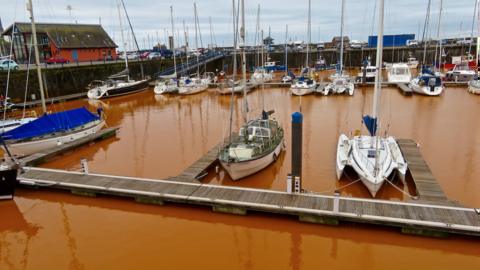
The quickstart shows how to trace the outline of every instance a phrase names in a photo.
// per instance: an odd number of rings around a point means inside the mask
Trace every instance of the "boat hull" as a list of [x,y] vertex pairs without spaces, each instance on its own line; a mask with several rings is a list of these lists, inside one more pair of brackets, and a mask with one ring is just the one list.
[[65,135],[56,136],[43,139],[21,142],[17,142],[10,143],[6,141],[9,150],[13,155],[18,156],[25,156],[40,152],[54,147],[60,145],[80,139],[97,132],[102,129],[105,124],[105,120],[99,120],[89,125],[84,128],[77,131],[73,131]]
[[310,94],[314,92],[315,91],[315,87],[295,87],[293,86],[289,89],[291,89],[291,94],[294,95],[301,96]]
[[179,90],[178,90],[180,95],[191,95],[199,93],[205,91],[207,88],[208,90],[208,84],[203,85],[202,83],[201,85],[191,86],[184,86],[179,88]]
[[116,87],[108,88],[104,90],[100,88],[96,88],[89,90],[87,94],[88,98],[93,99],[102,99],[119,96],[136,93],[145,90],[148,86],[148,80],[142,80],[137,82],[120,87]]
[[480,83],[474,83],[474,81],[471,81],[469,82],[468,91],[471,93],[475,94],[480,95]]
[[438,96],[442,94],[444,88],[442,84],[442,86],[422,86],[418,84],[418,80],[416,78],[409,83],[409,88],[413,90],[414,92],[425,95],[430,96]]
[[339,138],[337,146],[336,170],[338,180],[343,174],[345,167],[349,166],[356,171],[360,179],[373,197],[375,197],[387,178],[392,175],[394,170],[398,172],[399,177],[404,184],[405,182],[405,177],[407,169],[407,165],[395,140],[393,137],[384,138],[380,138],[378,155],[379,155],[378,173],[374,173],[375,158],[367,156],[373,151],[376,151],[375,146],[376,138],[369,136],[359,136],[349,139],[346,135],[342,134]]
[[284,147],[283,141],[281,141],[273,151],[264,156],[254,160],[248,161],[229,163],[222,161],[220,161],[221,165],[227,172],[233,181],[236,181],[243,178],[253,174],[265,168],[276,160],[280,154]]

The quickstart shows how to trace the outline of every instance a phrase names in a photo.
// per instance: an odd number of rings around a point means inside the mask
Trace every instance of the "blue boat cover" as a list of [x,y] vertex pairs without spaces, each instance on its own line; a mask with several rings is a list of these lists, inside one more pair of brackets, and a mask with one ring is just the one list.
[[290,76],[293,80],[295,77],[295,76],[293,72],[289,70],[288,71],[287,73],[289,77]]
[[4,140],[11,140],[26,139],[56,132],[60,132],[69,130],[85,124],[99,119],[100,117],[92,113],[85,108],[79,108],[51,114],[46,114],[28,123],[22,125],[1,135]]
[[377,128],[377,118],[372,118],[371,116],[367,115],[365,116],[363,116],[363,121],[369,132],[371,136],[375,136]]

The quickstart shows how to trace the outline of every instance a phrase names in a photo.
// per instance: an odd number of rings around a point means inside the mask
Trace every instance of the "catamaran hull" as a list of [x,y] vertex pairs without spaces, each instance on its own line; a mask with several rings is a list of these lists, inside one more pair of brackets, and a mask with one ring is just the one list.
[[442,86],[421,86],[417,84],[416,78],[409,83],[409,88],[413,90],[414,92],[425,95],[432,96],[438,96],[442,94],[444,88],[442,84]]
[[276,160],[280,154],[284,147],[283,141],[278,144],[278,145],[272,152],[260,158],[250,161],[237,162],[233,163],[228,163],[220,160],[222,166],[227,172],[233,181],[238,180],[253,174],[265,168]]
[[14,155],[19,156],[25,156],[40,152],[54,147],[60,145],[80,139],[97,132],[106,124],[103,120],[87,128],[70,133],[67,135],[52,137],[44,139],[23,142],[15,143],[7,143],[9,151]]
[[142,80],[137,82],[136,82],[123,87],[113,87],[104,91],[98,88],[96,88],[89,90],[87,94],[88,98],[93,99],[102,99],[119,96],[136,93],[145,90],[148,86],[148,80]]
[[326,95],[331,94],[329,93],[336,94],[343,94],[345,93],[351,96],[353,96],[354,92],[354,84],[352,83],[348,83],[344,85],[341,85],[341,86],[334,83],[329,83],[323,90],[323,94]]
[[[402,182],[405,183],[405,177],[407,169],[407,165],[399,148],[398,145],[393,137],[389,137],[385,139],[382,138],[383,149],[388,149],[388,151],[384,150],[385,160],[382,164],[379,165],[379,171],[378,175],[374,176],[372,167],[375,161],[370,160],[362,154],[360,148],[354,146],[363,141],[362,145],[371,140],[371,136],[366,136],[354,137],[354,139],[349,139],[346,135],[341,134],[338,141],[337,150],[336,167],[337,179],[340,179],[344,172],[345,167],[349,166],[355,170],[363,184],[366,186],[372,196],[375,197],[377,193],[384,183],[387,178],[396,170],[399,177]],[[358,140],[358,142],[354,142],[354,140]]]

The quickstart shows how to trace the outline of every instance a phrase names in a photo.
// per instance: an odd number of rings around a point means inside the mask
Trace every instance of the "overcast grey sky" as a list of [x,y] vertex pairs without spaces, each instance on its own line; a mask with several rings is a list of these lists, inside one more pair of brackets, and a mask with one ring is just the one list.
[[[188,25],[190,44],[194,48],[193,0],[124,0],[141,48],[159,42],[164,43],[166,30],[170,31],[170,17],[169,6],[173,4],[176,27],[182,34],[180,40],[183,44],[183,31],[182,20]],[[248,42],[253,44],[256,22],[257,5],[261,3],[261,26],[267,36],[269,27],[275,42],[280,43],[285,41],[285,24],[289,26],[289,40],[306,40],[308,0],[246,0],[246,23]],[[33,0],[36,22],[61,22],[98,23],[100,17],[102,25],[119,45],[120,36],[116,0]],[[385,0],[385,34],[416,33],[422,32],[428,0]],[[232,44],[232,29],[231,0],[197,0],[197,4],[203,43],[210,43],[209,16],[212,20],[214,35],[219,46]],[[374,12],[377,0],[346,0],[346,8],[345,33],[353,39],[367,40],[368,36],[376,32],[376,19]],[[340,32],[340,20],[341,0],[312,0],[312,42],[327,41]],[[441,37],[470,36],[475,0],[444,0]],[[0,0],[0,17],[5,28],[14,21],[29,21],[25,7],[25,0]],[[440,0],[432,0],[431,27],[432,33],[436,33]],[[475,26],[475,35],[478,35],[478,25],[476,21]],[[66,8],[72,6],[71,14]]]

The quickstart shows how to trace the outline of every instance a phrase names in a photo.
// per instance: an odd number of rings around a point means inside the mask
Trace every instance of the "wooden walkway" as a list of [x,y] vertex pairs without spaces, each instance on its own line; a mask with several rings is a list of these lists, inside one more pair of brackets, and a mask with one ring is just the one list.
[[180,175],[173,177],[168,178],[168,180],[186,182],[197,182],[207,174],[207,170],[218,164],[218,156],[220,148],[223,143],[220,143],[215,146],[208,152],[190,166],[183,171]]
[[401,90],[402,94],[406,95],[407,96],[411,96],[413,93],[412,89],[409,88],[407,84],[403,83],[397,83],[396,86]]
[[419,201],[424,201],[429,203],[436,202],[434,203],[454,204],[453,202],[449,201],[447,197],[444,193],[421,154],[416,142],[410,139],[398,139],[397,141],[403,155],[408,164],[408,168],[410,172],[417,191],[417,196],[419,197]]
[[75,141],[63,144],[47,150],[33,154],[29,156],[19,159],[20,164],[23,166],[37,166],[41,164],[46,162],[48,159],[61,154],[67,152],[84,145],[111,137],[115,136],[119,128],[116,127],[112,128],[106,128],[99,131],[94,134],[89,135],[85,137]]
[[[70,100],[83,98],[87,96],[87,92],[80,92],[82,93],[78,93],[69,95],[60,96],[51,98],[47,98],[45,101],[47,105],[53,103],[63,102],[66,101]],[[41,100],[35,100],[33,101],[29,101],[25,103],[25,107],[30,108],[38,105],[41,104]],[[14,108],[23,108],[24,104],[23,103],[19,103],[14,105]]]
[[300,221],[325,224],[337,224],[341,222],[365,223],[400,228],[402,232],[407,233],[434,236],[445,236],[449,234],[459,234],[480,237],[480,209],[415,203],[330,196],[307,194],[291,194],[284,192],[268,190],[211,185],[199,183],[148,179],[97,174],[87,174],[58,170],[24,167],[24,173],[19,176],[20,184],[42,188],[67,190],[75,194],[95,197],[102,194],[135,199],[138,202],[160,204],[171,202],[209,206],[215,211],[244,215],[249,211],[255,211],[298,216]]

